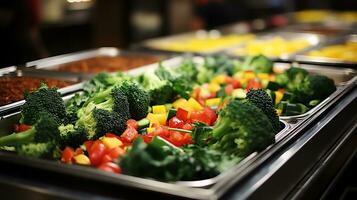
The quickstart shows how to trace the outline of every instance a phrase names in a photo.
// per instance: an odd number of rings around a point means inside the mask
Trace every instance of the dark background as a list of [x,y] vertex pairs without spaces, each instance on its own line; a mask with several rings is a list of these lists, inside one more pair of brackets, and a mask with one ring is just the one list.
[[249,20],[305,9],[325,8],[339,10],[349,10],[357,8],[356,1],[350,0],[249,0],[234,1],[229,0],[126,0],[6,0],[0,0],[0,37],[2,48],[0,59],[0,67],[23,64],[28,61],[50,56],[93,48],[107,46],[126,48],[145,39],[199,29],[210,29],[222,25],[242,20]]

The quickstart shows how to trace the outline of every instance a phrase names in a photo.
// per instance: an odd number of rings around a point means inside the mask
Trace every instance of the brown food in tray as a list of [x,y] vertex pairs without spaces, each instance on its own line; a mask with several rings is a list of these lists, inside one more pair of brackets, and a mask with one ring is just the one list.
[[14,102],[19,101],[24,99],[24,95],[23,95],[25,91],[36,91],[39,86],[41,82],[42,82],[46,83],[49,87],[53,87],[62,88],[70,85],[73,84],[72,82],[54,79],[49,78],[27,77],[0,77],[0,106],[6,105]]
[[152,56],[124,55],[122,56],[111,57],[109,56],[103,56],[91,58],[66,64],[60,66],[54,70],[72,72],[93,73],[97,73],[105,71],[107,72],[124,71],[141,66],[151,64],[160,61],[160,58]]

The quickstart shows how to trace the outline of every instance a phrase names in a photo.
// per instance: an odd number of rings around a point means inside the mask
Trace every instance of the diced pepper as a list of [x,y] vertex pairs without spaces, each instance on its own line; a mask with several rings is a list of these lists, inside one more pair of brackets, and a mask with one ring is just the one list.
[[167,114],[165,113],[163,114],[153,114],[157,117],[156,118],[158,121],[160,125],[165,125],[167,120]]
[[148,113],[147,117],[146,117],[150,122],[152,124],[157,123],[155,124],[160,124],[159,120],[158,120],[156,115],[152,113]]
[[198,111],[196,110],[201,110],[203,109],[202,105],[193,98],[191,98],[188,100],[188,104],[192,109]]
[[117,147],[124,145],[123,144],[120,140],[115,137],[104,137],[101,139],[103,143],[106,147],[107,149],[111,149]]
[[123,138],[126,142],[130,143],[134,141],[138,136],[138,134],[137,130],[136,130],[132,127],[128,126],[127,128],[121,136],[121,138]]
[[182,105],[186,105],[187,101],[187,100],[183,98],[179,98],[181,99],[178,99],[172,104],[175,109],[176,107],[176,109],[180,107],[182,107]]
[[208,90],[211,92],[216,92],[220,90],[221,88],[221,86],[219,84],[215,83],[210,83],[208,86]]
[[280,116],[282,113],[282,109],[276,109],[277,114]]
[[226,79],[226,75],[222,75],[224,74],[220,75],[219,75],[213,78],[211,82],[211,83],[215,83],[219,85],[220,84],[225,83]]
[[249,71],[245,71],[244,74],[244,79],[248,80],[253,79],[256,77],[254,73],[255,72]]
[[154,105],[156,106],[152,106],[153,112],[155,114],[165,114],[167,113],[166,106],[164,105]]
[[265,80],[269,80],[269,78],[270,78],[268,73],[258,73],[257,75],[259,79]]
[[178,108],[176,114],[177,118],[178,118],[184,121],[188,121],[187,120],[189,116],[189,112],[181,108]]
[[148,134],[149,133],[150,133],[154,131],[156,129],[154,128],[148,128],[146,129]]
[[90,160],[87,156],[83,154],[80,154],[73,157],[73,158],[76,164],[85,165],[89,165],[91,164]]
[[276,95],[275,104],[279,104],[282,99],[284,95],[284,94],[279,91],[275,91],[275,97]]
[[205,105],[207,106],[211,106],[209,107],[214,106],[218,106],[220,104],[221,100],[221,98],[210,98],[212,99],[208,99],[205,101]]
[[66,147],[63,151],[61,157],[61,161],[67,163],[71,163],[72,159],[74,155],[74,150],[70,147]]

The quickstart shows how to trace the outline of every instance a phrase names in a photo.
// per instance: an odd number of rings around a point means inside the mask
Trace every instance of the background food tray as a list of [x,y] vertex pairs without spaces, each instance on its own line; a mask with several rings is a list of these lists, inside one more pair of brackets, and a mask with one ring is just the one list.
[[[1,75],[2,78],[10,79],[15,78],[13,79],[25,77],[32,78],[47,78],[62,81],[68,82],[69,84],[70,85],[60,88],[58,91],[63,95],[69,94],[78,91],[82,89],[83,85],[82,80],[77,77],[69,76],[65,74],[61,73],[53,73],[45,71],[23,70],[20,69],[22,68],[18,68],[18,69],[7,71],[2,74]],[[20,106],[24,104],[25,100],[20,100],[1,106],[0,107],[0,116],[5,115],[10,112],[14,112],[17,110],[19,110]]]
[[317,57],[308,55],[306,54],[312,50],[319,50],[323,48],[331,45],[344,44],[345,42],[352,41],[357,42],[357,35],[355,34],[351,34],[353,35],[348,35],[336,38],[336,39],[328,41],[319,45],[315,46],[314,48],[308,49],[298,53],[299,54],[295,55],[295,60],[302,63],[306,63],[324,65],[330,65],[348,67],[353,68],[357,68],[357,62],[345,61],[337,59],[330,58],[324,57]]
[[[322,43],[326,40],[326,37],[322,35],[316,34],[299,32],[277,31],[272,31],[274,32],[262,33],[257,35],[253,42],[258,41],[262,41],[262,42],[273,39],[277,37],[280,37],[286,40],[302,39],[306,39],[306,40],[309,44],[309,46],[295,52],[289,53],[275,57],[267,56],[270,58],[276,60],[292,61],[295,55],[302,51],[304,51]],[[244,57],[248,55],[246,54],[237,54],[236,51],[240,49],[244,49],[246,48],[248,44],[246,43],[232,48],[226,49],[226,53],[231,56],[240,57]],[[267,48],[271,48],[269,47],[267,46]]]
[[81,76],[84,78],[90,78],[97,73],[107,71],[105,72],[124,71],[134,68],[158,62],[163,59],[165,59],[169,56],[160,55],[156,54],[149,54],[141,52],[133,52],[123,51],[113,47],[104,47],[97,49],[73,53],[42,59],[26,63],[26,67],[33,67],[37,69],[48,70],[66,73],[74,75]]

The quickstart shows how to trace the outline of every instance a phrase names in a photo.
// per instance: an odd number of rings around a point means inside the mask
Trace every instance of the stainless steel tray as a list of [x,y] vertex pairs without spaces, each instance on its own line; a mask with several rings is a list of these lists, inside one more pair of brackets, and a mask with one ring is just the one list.
[[[247,41],[243,41],[239,43],[224,45],[212,49],[195,51],[183,50],[185,51],[170,50],[172,49],[163,48],[162,46],[163,42],[164,44],[172,42],[176,42],[180,41],[184,42],[189,39],[212,38],[218,38],[222,36],[231,35],[235,35],[239,36],[240,35],[248,34],[250,33],[246,33],[242,34],[242,31],[237,31],[241,33],[240,34],[234,33],[229,33],[229,31],[225,30],[218,30],[214,29],[209,31],[203,30],[199,30],[197,31],[180,34],[165,37],[150,39],[145,41],[141,43],[141,46],[146,47],[144,48],[152,49],[160,51],[167,52],[183,53],[185,52],[203,54],[210,54],[219,52],[224,50],[225,49],[245,43]],[[250,34],[253,36],[254,38],[254,34]]]
[[[1,76],[16,77],[21,77],[25,76],[30,77],[37,77],[50,78],[67,81],[73,81],[74,83],[68,86],[59,89],[58,91],[63,95],[69,94],[78,91],[82,89],[83,85],[82,80],[77,77],[72,77],[62,73],[54,73],[43,71],[25,70],[27,69],[22,70],[19,68],[15,69],[11,68],[11,69],[3,71],[5,73],[1,74],[0,73]],[[19,110],[20,106],[24,104],[25,100],[19,100],[21,101],[14,102],[6,105],[0,106],[0,116],[4,115],[7,113],[14,112],[17,110]]]
[[[286,40],[299,39],[305,39],[309,42],[309,46],[305,48],[289,54],[278,56],[280,57],[269,57],[274,60],[278,59],[283,60],[288,60],[286,61],[292,60],[293,57],[300,52],[304,51],[322,43],[326,40],[326,37],[322,35],[316,34],[299,32],[278,31],[274,31],[270,32],[258,34],[257,35],[256,39],[252,41],[264,41],[272,39],[276,37],[280,37]],[[234,52],[238,49],[242,49],[246,48],[246,43],[244,44],[227,49],[225,51],[227,54],[236,57],[242,57],[246,56],[245,54],[239,55]]]
[[324,35],[328,37],[334,37],[351,32],[353,30],[353,26],[352,25],[342,24],[336,24],[332,25],[326,24],[293,24],[277,29],[282,31],[299,32],[310,33]]
[[[309,73],[313,74],[317,74],[324,75],[334,80],[335,84],[336,84],[337,90],[327,98],[316,106],[307,112],[300,115],[290,116],[280,116],[280,119],[290,121],[295,121],[299,119],[303,118],[314,113],[320,109],[339,94],[343,90],[345,85],[351,85],[355,83],[357,79],[357,71],[349,68],[340,68],[328,66],[322,66],[307,64],[299,64],[299,67],[306,69]],[[290,67],[292,65],[289,63],[275,63],[274,67],[286,69]]]
[[[46,58],[37,60],[26,63],[26,67],[33,67],[37,69],[48,70],[53,70],[64,64],[68,64],[72,62],[81,61],[86,59],[104,56],[113,57],[125,55],[138,55],[147,56],[158,57],[158,59],[167,59],[169,55],[155,54],[150,54],[143,52],[128,51],[124,51],[114,47],[103,47],[98,49],[88,50],[67,54]],[[94,76],[94,73],[67,72],[61,71],[56,71],[56,73],[62,72],[63,73],[67,73],[68,75],[77,76],[88,79]],[[139,67],[141,66],[136,66]]]
[[[280,121],[285,127],[276,136],[276,143],[261,152],[252,154],[231,169],[211,179],[195,181],[184,181],[171,183],[167,183],[149,179],[141,178],[119,174],[112,174],[103,172],[92,168],[73,165],[68,165],[57,162],[23,157],[9,152],[0,152],[0,159],[5,161],[19,164],[26,167],[33,167],[39,169],[62,174],[64,178],[68,175],[80,178],[89,179],[108,183],[114,186],[120,186],[133,188],[168,194],[181,197],[200,199],[214,199],[219,198],[227,191],[250,174],[263,163],[274,153],[269,149],[278,149],[274,147],[283,142],[291,132],[298,128],[300,124],[305,123],[309,117],[313,116],[317,112],[313,112],[304,118],[298,120],[296,124],[290,124],[284,121]],[[0,131],[9,132],[13,123],[16,123],[19,118],[19,113],[14,113],[3,117],[0,121]],[[342,93],[346,92],[356,83],[356,79],[347,81],[349,78],[342,78],[342,82],[346,80],[345,84],[341,84],[341,89],[335,94],[341,97]],[[134,69],[127,72],[133,75],[146,72],[160,66],[157,64]],[[162,64],[167,67],[176,67],[184,58],[178,57],[163,62]],[[331,101],[337,100],[332,98],[325,102],[327,103],[321,105],[321,108],[327,108],[331,105]],[[195,56],[194,62],[202,63],[204,58]],[[66,95],[65,100],[71,97]]]
[[319,50],[323,48],[331,45],[342,44],[348,41],[353,41],[357,42],[357,35],[353,34],[351,35],[346,35],[341,37],[337,37],[337,38],[333,40],[327,41],[326,42],[316,46],[313,48],[305,50],[300,52],[294,56],[295,60],[299,62],[323,65],[336,65],[354,68],[357,68],[357,62],[345,61],[337,59],[330,58],[324,57],[319,57],[311,56],[307,55],[308,52],[312,50]]

